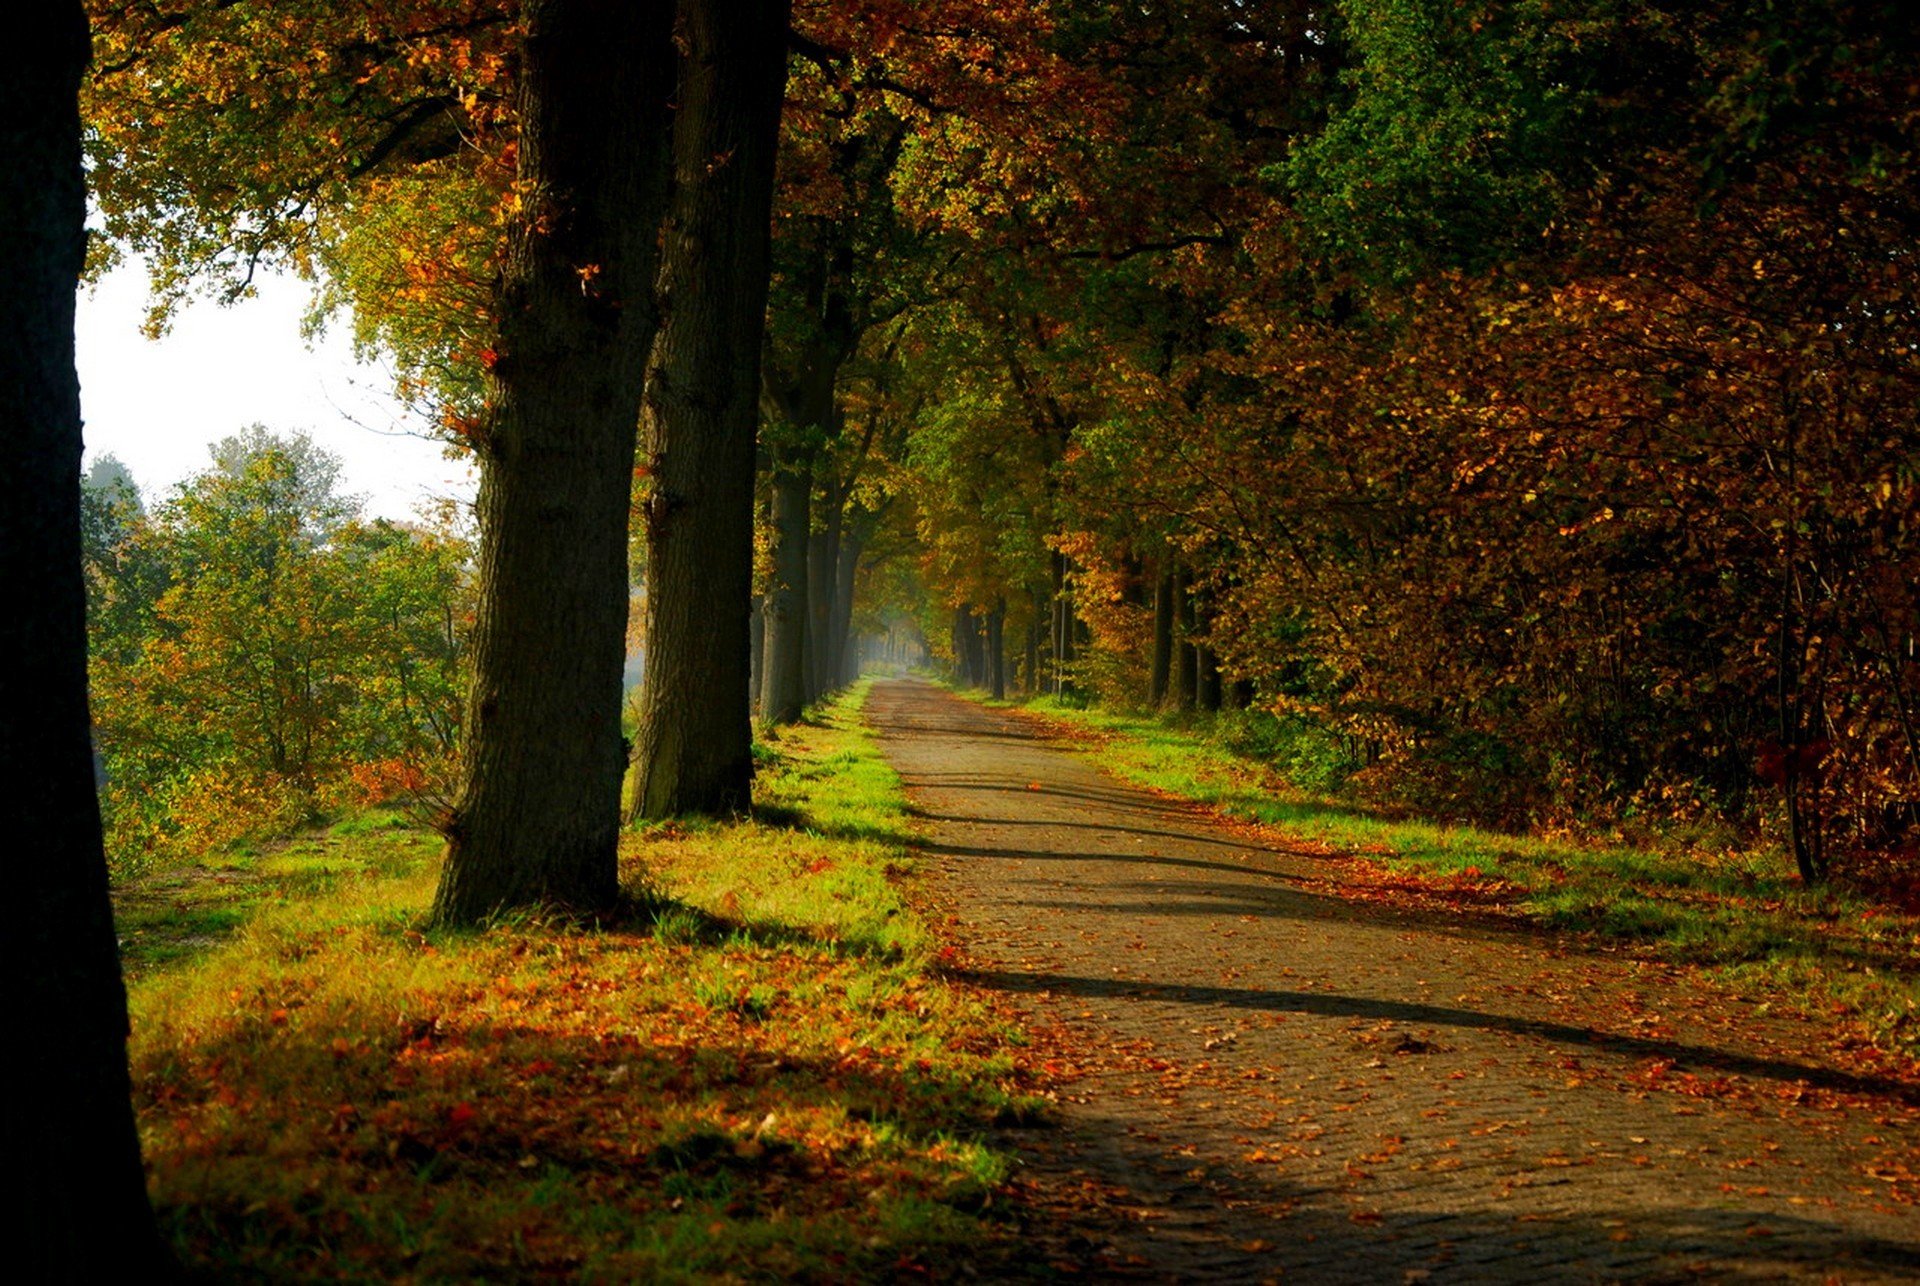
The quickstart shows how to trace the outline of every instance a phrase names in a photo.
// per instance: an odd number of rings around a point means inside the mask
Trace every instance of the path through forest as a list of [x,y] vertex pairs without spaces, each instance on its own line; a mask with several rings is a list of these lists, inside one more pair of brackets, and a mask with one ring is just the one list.
[[1910,1088],[1851,1077],[1825,1057],[1831,1034],[1808,1020],[1764,1013],[1661,965],[1519,927],[1339,897],[1340,865],[1306,848],[1257,847],[1198,810],[1121,784],[1016,720],[907,679],[877,683],[867,709],[920,817],[931,892],[976,983],[1018,999],[1064,1088],[1056,1126],[1011,1132],[1048,1258],[1103,1275],[1167,1279],[1409,1282],[1431,1280],[1920,1280],[1920,1220],[1908,1199],[1919,1116]]

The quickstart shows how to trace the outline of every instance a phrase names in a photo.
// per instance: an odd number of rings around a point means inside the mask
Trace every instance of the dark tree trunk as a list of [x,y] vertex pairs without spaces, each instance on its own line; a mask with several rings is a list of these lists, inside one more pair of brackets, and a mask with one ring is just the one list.
[[1190,712],[1196,705],[1198,686],[1198,662],[1197,651],[1192,641],[1195,624],[1195,616],[1188,575],[1184,567],[1176,567],[1173,576],[1173,603],[1176,622],[1175,645],[1173,655],[1172,695],[1174,709]]
[[616,858],[624,755],[620,717],[628,593],[627,543],[634,446],[648,356],[654,337],[658,231],[667,191],[667,103],[674,84],[671,0],[526,0],[519,80],[519,179],[528,194],[511,236],[497,304],[498,333],[487,415],[480,434],[480,607],[473,638],[473,675],[467,709],[465,777],[447,825],[450,845],[434,910],[439,923],[471,923],[507,906],[551,904],[586,910],[609,907],[618,897]]
[[0,1105],[0,1146],[19,1187],[5,1205],[8,1258],[16,1281],[164,1281],[171,1272],[149,1209],[131,1101],[126,1046],[128,1019],[108,889],[89,732],[85,606],[81,564],[81,421],[74,353],[75,296],[86,243],[78,89],[89,55],[87,22],[77,2],[28,6],[15,14],[0,59],[0,134],[7,162],[0,169],[0,457],[0,677],[0,782],[13,843],[4,965],[19,1004],[10,1022],[5,1103]]
[[1222,705],[1222,681],[1216,655],[1210,645],[1202,644],[1197,647],[1198,678],[1197,683],[1197,703],[1200,709],[1216,713]]
[[675,195],[667,226],[661,281],[663,318],[649,373],[643,429],[652,490],[646,508],[649,585],[646,612],[647,661],[643,677],[631,817],[743,813],[751,803],[750,633],[755,459],[775,160],[785,77],[789,0],[682,0],[683,63],[674,141]]
[[1254,683],[1247,679],[1235,679],[1226,688],[1226,703],[1229,709],[1242,710],[1248,708],[1252,703],[1254,696]]
[[823,509],[821,529],[810,533],[808,544],[808,631],[812,646],[809,679],[809,700],[817,699],[836,686],[838,679],[832,642],[833,624],[837,617],[838,563],[843,511],[837,488],[829,483],[819,499]]
[[851,683],[859,677],[863,658],[853,644],[851,626],[855,585],[859,562],[865,543],[854,531],[842,531],[836,574],[835,614],[830,631],[830,647],[833,660],[836,686]]
[[1166,699],[1173,656],[1174,590],[1171,562],[1163,563],[1154,587],[1152,631],[1147,700],[1149,706],[1158,709]]
[[1004,628],[1006,612],[1004,599],[996,599],[995,603],[985,619],[985,639],[987,680],[991,695],[996,700],[1005,698],[1007,689],[1005,667],[1005,651]]
[[957,606],[954,610],[952,631],[956,670],[956,681],[962,686],[970,688],[982,686],[982,655],[978,620],[969,606]]
[[1030,697],[1039,696],[1042,690],[1040,666],[1042,622],[1043,618],[1041,596],[1038,590],[1030,590],[1032,614],[1027,633],[1025,687],[1026,694]]
[[754,594],[751,601],[749,624],[750,664],[749,699],[749,714],[756,713],[764,679],[764,650],[765,620],[763,596]]
[[766,684],[761,705],[761,721],[769,726],[798,721],[806,703],[806,626],[811,483],[810,466],[803,460],[777,462],[772,478],[774,543],[773,583],[766,600]]

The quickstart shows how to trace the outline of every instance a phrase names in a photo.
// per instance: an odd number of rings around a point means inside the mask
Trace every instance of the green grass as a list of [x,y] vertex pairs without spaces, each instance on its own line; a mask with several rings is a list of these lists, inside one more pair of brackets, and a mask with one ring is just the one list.
[[1495,900],[1541,924],[1627,942],[1666,959],[1708,967],[1737,987],[1773,987],[1798,1004],[1853,1016],[1877,1046],[1906,1057],[1920,1056],[1920,919],[1841,887],[1806,889],[1776,854],[1748,849],[1708,851],[1575,843],[1385,815],[1329,794],[1301,790],[1277,772],[1209,739],[1203,722],[1184,729],[1145,714],[1071,707],[1044,698],[1026,707],[1085,736],[1087,753],[1122,779],[1210,806],[1225,815],[1285,831],[1336,851],[1370,859],[1393,872],[1479,904]]
[[1004,1183],[1009,1160],[983,1140],[990,1125],[1032,1114],[1009,1029],[977,1000],[934,974],[928,932],[901,892],[909,868],[901,793],[859,720],[860,688],[765,746],[759,788],[767,816],[735,823],[659,825],[626,838],[622,875],[661,910],[656,920],[587,931],[527,915],[474,934],[423,931],[441,845],[394,813],[371,813],[279,846],[158,873],[118,893],[132,985],[136,1095],[157,1209],[183,1260],[212,1277],[462,1280],[564,1275],[596,1280],[755,1278],[892,1279],[963,1253],[990,1271],[1017,1253],[991,1199]]

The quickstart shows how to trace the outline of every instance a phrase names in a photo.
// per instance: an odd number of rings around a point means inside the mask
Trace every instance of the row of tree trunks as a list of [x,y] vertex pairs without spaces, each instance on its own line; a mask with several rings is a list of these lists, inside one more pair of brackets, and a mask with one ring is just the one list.
[[750,706],[754,479],[776,154],[785,78],[789,0],[699,0],[683,5],[685,42],[674,143],[675,198],[668,219],[660,287],[664,316],[649,374],[644,424],[649,493],[644,519],[648,552],[647,641],[630,817],[740,813],[750,807],[752,770]]
[[1200,618],[1205,615],[1200,598],[1192,588],[1189,574],[1177,559],[1168,558],[1156,574],[1153,596],[1147,699],[1150,708],[1160,709],[1217,711],[1228,704],[1241,708],[1251,701],[1251,687],[1243,681],[1228,682],[1221,672],[1217,653],[1205,637]]
[[617,900],[616,850],[625,755],[620,720],[628,595],[628,527],[637,425],[657,317],[654,290],[668,186],[668,104],[674,88],[673,0],[527,0],[518,84],[518,180],[527,195],[512,232],[495,309],[499,319],[487,414],[479,433],[480,605],[473,637],[473,675],[466,719],[465,775],[446,828],[450,847],[434,910],[442,923],[471,923],[504,906],[550,903],[589,911]]
[[168,1281],[171,1267],[151,1219],[131,1102],[126,1046],[128,1018],[111,909],[89,732],[85,606],[81,564],[81,412],[74,356],[75,297],[86,247],[78,88],[89,59],[88,24],[78,0],[27,6],[15,14],[0,54],[0,135],[8,162],[0,170],[0,421],[7,426],[0,457],[0,589],[9,605],[0,618],[0,775],[15,843],[3,964],[20,1002],[11,1025],[0,1145],[19,1186],[6,1204],[6,1240],[15,1278],[24,1281]]

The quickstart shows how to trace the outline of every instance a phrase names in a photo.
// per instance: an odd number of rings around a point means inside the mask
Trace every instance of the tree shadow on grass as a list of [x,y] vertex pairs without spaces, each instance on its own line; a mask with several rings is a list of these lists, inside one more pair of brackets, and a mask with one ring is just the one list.
[[[903,1271],[932,1268],[959,1247],[1013,1273],[1019,1252],[993,1175],[952,1160],[954,1141],[1012,1125],[1023,1115],[998,1088],[953,1068],[772,1050],[751,1030],[767,1021],[810,1022],[806,1015],[743,1017],[716,1032],[712,1023],[670,1047],[611,1021],[603,1034],[558,1033],[474,1011],[367,1029],[327,1021],[240,1032],[183,1049],[139,1086],[159,1215],[186,1263],[213,1280],[404,1276],[418,1280],[521,1280],[558,1274],[633,1281],[663,1274],[759,1278],[886,1280]],[[229,1100],[248,1104],[245,1113],[219,1110]]]

